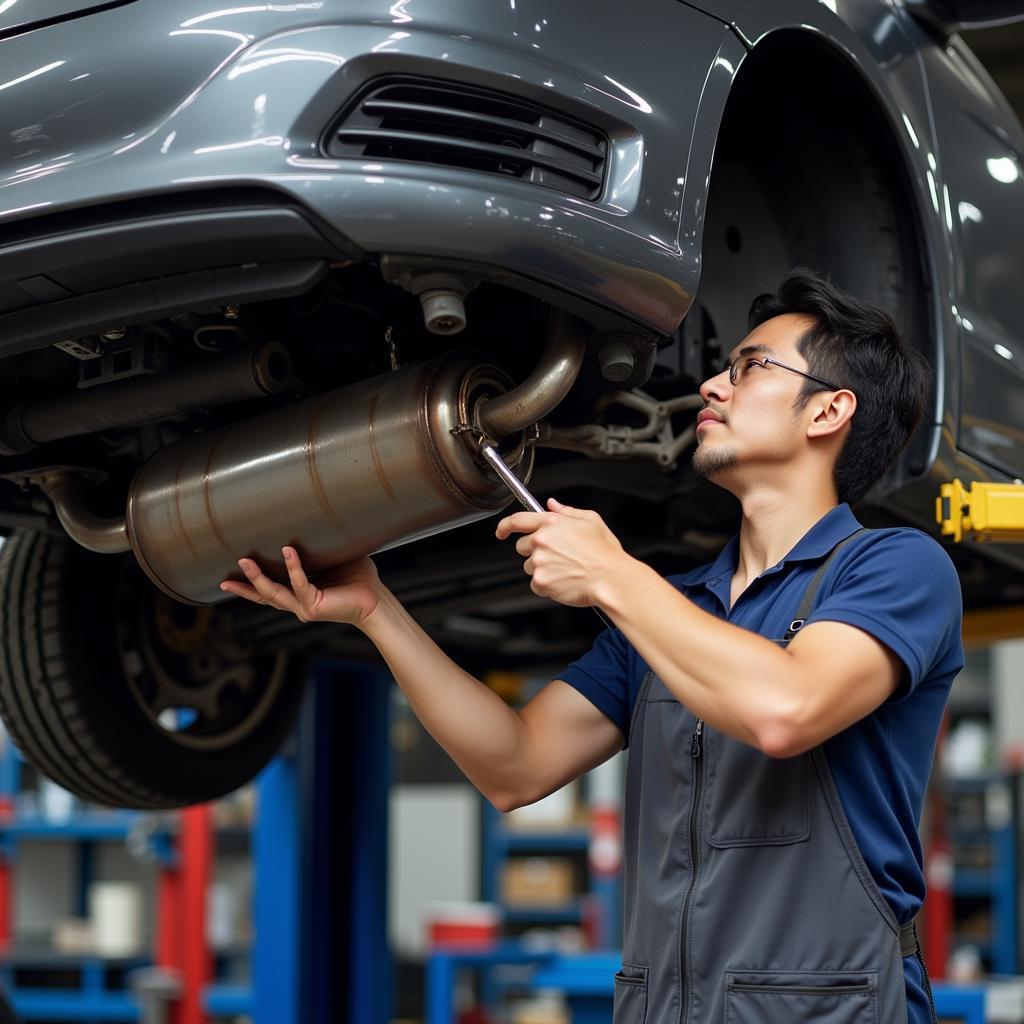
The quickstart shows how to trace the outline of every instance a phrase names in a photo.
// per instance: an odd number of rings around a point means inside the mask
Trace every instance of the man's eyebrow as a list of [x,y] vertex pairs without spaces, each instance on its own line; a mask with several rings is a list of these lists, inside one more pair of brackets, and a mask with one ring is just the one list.
[[768,345],[762,343],[758,343],[743,347],[737,355],[741,358],[756,353],[765,353],[774,355],[775,351]]
[[[737,354],[736,358],[739,359],[749,356],[755,353],[765,353],[773,356],[776,352],[768,345],[760,343],[750,345],[744,346]],[[724,366],[728,367],[730,361],[727,359]]]

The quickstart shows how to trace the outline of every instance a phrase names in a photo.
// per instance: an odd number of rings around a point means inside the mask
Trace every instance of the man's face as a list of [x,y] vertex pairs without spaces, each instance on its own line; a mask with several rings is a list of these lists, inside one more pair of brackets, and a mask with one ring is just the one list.
[[806,361],[795,344],[814,321],[808,316],[784,313],[761,324],[729,352],[727,361],[739,363],[740,375],[735,387],[731,384],[727,368],[701,385],[700,392],[706,405],[698,415],[696,433],[698,446],[693,457],[694,468],[700,474],[731,490],[765,471],[783,471],[807,442],[802,422],[805,410],[796,411],[794,405],[807,379],[774,364],[763,366],[750,363],[752,359],[775,358],[799,370],[809,370]]

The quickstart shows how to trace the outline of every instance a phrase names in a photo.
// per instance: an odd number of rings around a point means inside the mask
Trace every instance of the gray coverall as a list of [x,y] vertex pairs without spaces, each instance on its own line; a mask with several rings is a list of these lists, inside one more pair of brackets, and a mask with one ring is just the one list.
[[[614,1024],[900,1024],[908,1021],[902,956],[920,954],[912,924],[901,928],[868,869],[849,826],[822,747],[793,758],[775,759],[696,720],[652,671],[644,680],[633,711],[626,785],[623,968],[615,978]],[[815,574],[782,644],[787,644],[804,622],[829,563],[851,536],[837,545]]]

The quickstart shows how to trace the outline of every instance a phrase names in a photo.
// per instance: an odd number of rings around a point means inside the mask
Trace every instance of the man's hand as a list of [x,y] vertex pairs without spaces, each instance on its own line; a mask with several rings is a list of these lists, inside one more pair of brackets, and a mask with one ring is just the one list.
[[548,513],[521,512],[503,518],[497,526],[496,535],[501,540],[513,534],[523,534],[516,542],[516,552],[526,557],[523,568],[531,578],[531,590],[537,594],[571,606],[586,606],[599,604],[600,584],[620,572],[632,560],[597,513],[567,506],[548,498]]
[[320,574],[316,586],[308,580],[296,550],[285,546],[282,551],[289,577],[290,587],[275,582],[265,575],[255,561],[246,558],[240,559],[238,564],[249,580],[249,584],[227,580],[220,584],[221,589],[257,604],[268,605],[293,614],[303,622],[328,621],[353,624],[360,628],[376,608],[381,596],[381,587],[376,568],[370,558],[363,558]]

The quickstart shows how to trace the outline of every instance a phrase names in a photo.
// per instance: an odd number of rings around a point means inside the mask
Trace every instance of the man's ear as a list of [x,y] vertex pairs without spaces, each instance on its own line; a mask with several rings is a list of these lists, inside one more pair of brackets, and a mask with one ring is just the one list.
[[843,389],[832,393],[820,393],[813,396],[808,404],[812,414],[807,431],[808,437],[824,437],[839,432],[850,422],[857,408],[857,398],[851,390]]

